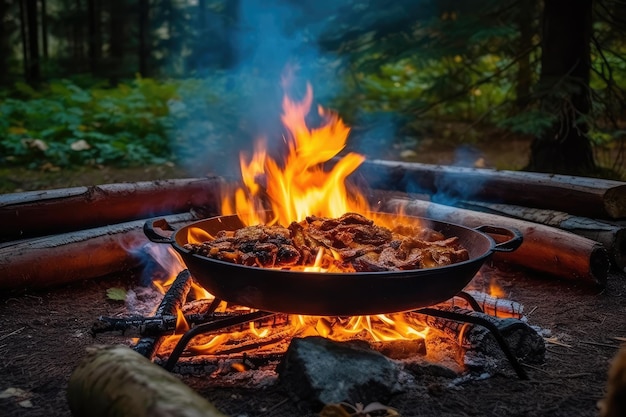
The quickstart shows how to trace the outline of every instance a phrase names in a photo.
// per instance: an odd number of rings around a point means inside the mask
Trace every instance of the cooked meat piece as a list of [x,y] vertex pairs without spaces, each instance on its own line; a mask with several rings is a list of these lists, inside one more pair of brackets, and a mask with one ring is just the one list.
[[301,257],[300,253],[294,246],[285,244],[278,247],[276,258],[276,265],[284,267],[287,266],[297,265]]
[[360,272],[405,270],[443,266],[469,259],[469,254],[460,244],[460,240],[456,237],[447,238],[441,233],[431,229],[412,226],[398,226],[391,230],[377,225],[371,220],[357,213],[347,213],[340,217],[333,219],[314,216],[310,216],[301,222],[293,222],[289,227],[260,225],[241,228],[234,231],[221,231],[216,234],[216,239],[198,244],[188,244],[184,247],[194,253],[212,258],[250,266],[285,268],[313,265],[320,250],[322,250],[321,265],[318,260],[317,265],[329,271],[338,272]]

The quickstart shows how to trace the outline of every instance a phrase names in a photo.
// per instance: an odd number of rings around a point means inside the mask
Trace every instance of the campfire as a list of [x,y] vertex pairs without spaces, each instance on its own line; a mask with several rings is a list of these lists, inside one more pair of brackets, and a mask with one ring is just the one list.
[[[98,319],[91,331],[100,338],[103,333],[132,337],[133,350],[161,367],[180,375],[201,375],[221,384],[285,384],[294,395],[315,407],[347,401],[353,404],[385,400],[407,381],[405,371],[446,373],[454,384],[498,373],[515,378],[526,378],[525,364],[543,360],[543,330],[530,327],[522,305],[490,287],[502,273],[490,263],[491,258],[562,279],[593,286],[604,286],[610,261],[623,270],[623,230],[586,220],[601,243],[548,225],[492,214],[514,208],[489,202],[463,201],[454,207],[435,204],[423,195],[406,193],[408,178],[430,190],[443,181],[439,175],[469,184],[492,184],[488,189],[515,190],[511,184],[545,188],[575,191],[573,208],[603,207],[610,216],[621,216],[623,184],[522,173],[513,173],[366,160],[356,153],[343,154],[349,130],[334,112],[318,108],[321,127],[309,129],[305,122],[314,97],[309,86],[302,101],[284,100],[285,152],[273,155],[259,143],[253,156],[241,156],[241,183],[218,177],[55,191],[36,195],[15,196],[2,206],[6,234],[36,238],[2,247],[4,285],[51,285],[103,275],[139,266],[141,256],[154,249],[167,277],[155,274],[152,284],[158,291],[137,289],[135,301],[127,299],[126,314]],[[353,382],[348,391],[316,385],[315,381]],[[581,217],[566,214],[544,216],[540,218],[575,220]],[[494,199],[531,204],[501,193]],[[67,224],[69,211],[82,214]],[[374,374],[388,376],[385,381],[368,378]],[[152,294],[149,302],[142,299],[141,291]],[[355,184],[369,184],[365,190]],[[107,210],[93,208],[104,204]]]
[[[492,253],[514,251],[522,241],[517,230],[490,226],[474,229],[418,217],[378,212],[369,205],[367,196],[349,183],[347,178],[365,160],[362,156],[349,152],[326,171],[323,166],[343,151],[349,130],[335,114],[319,108],[322,126],[311,130],[304,121],[313,101],[310,85],[302,102],[283,100],[287,153],[277,162],[260,145],[251,158],[241,157],[242,184],[227,186],[221,197],[222,215],[194,222],[167,235],[164,231],[172,228],[163,220],[150,220],[144,229],[153,242],[172,244],[156,258],[170,272],[167,280],[154,283],[165,295],[153,315],[145,317],[100,318],[91,331],[95,334],[112,331],[138,335],[134,350],[177,373],[215,373],[225,360],[231,372],[252,372],[268,366],[295,387],[316,406],[334,401],[374,399],[366,388],[373,380],[367,379],[356,387],[331,394],[299,380],[307,372],[306,353],[320,348],[328,356],[319,360],[334,363],[337,354],[360,357],[366,342],[369,354],[376,352],[387,360],[431,360],[446,349],[465,352],[450,361],[451,370],[460,374],[472,368],[484,373],[507,367],[521,378],[527,377],[517,358],[540,362],[544,353],[543,339],[525,323],[521,305],[480,291],[463,291]],[[433,347],[446,337],[455,348]],[[352,398],[349,389],[360,394]]]

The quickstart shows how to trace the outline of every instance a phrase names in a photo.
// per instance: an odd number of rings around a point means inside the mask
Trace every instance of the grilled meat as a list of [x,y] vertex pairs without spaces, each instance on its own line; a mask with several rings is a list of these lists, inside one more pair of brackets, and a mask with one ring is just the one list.
[[186,244],[185,248],[194,253],[212,258],[234,263],[251,266],[279,268],[289,268],[313,265],[319,254],[317,266],[333,271],[350,272],[407,270],[443,266],[469,259],[468,251],[462,247],[457,237],[447,238],[439,232],[424,227],[400,226],[391,229],[375,225],[373,221],[359,214],[348,213],[338,218],[327,218],[311,216],[300,222],[293,222],[289,227],[260,225],[241,228],[235,231],[223,231],[217,234],[216,239],[198,244]]

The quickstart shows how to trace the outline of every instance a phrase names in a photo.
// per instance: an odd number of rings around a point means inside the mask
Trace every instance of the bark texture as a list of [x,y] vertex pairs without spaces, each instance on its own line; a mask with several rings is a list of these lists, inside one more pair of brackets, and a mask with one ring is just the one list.
[[531,146],[531,156],[526,170],[566,174],[579,174],[586,175],[592,173],[596,168],[590,141],[587,135],[589,125],[585,119],[591,112],[590,81],[591,60],[590,47],[592,28],[592,0],[579,0],[574,2],[566,0],[544,0],[541,71],[538,89],[542,110],[554,117],[554,122],[543,134],[535,139]]
[[74,417],[227,417],[213,405],[187,386],[176,377],[125,346],[115,345],[111,346],[98,346],[89,348],[86,356],[72,374],[69,381],[67,395],[69,406]]
[[611,219],[626,218],[626,182],[576,176],[487,169],[481,169],[379,160],[371,160],[363,163],[357,171],[356,179],[362,181],[365,188],[429,194],[434,202],[452,205],[459,201],[474,200],[501,203],[563,211],[573,215],[602,219]]

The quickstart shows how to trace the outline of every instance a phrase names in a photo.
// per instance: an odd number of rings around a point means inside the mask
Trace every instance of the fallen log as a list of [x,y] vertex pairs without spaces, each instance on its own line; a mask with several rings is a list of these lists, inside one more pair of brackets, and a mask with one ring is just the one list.
[[384,196],[386,192],[380,192],[374,197],[382,211],[397,212],[459,224],[472,228],[485,225],[515,228],[522,232],[524,239],[520,247],[511,253],[498,252],[494,254],[494,259],[504,260],[523,267],[562,278],[602,286],[606,284],[610,263],[606,249],[599,243],[575,234],[552,227],[526,221],[480,212],[452,207],[420,200],[394,198],[387,200]]
[[68,383],[67,396],[69,407],[74,417],[147,417],[153,416],[166,417],[227,417],[217,408],[186,385],[178,378],[127,347],[118,345],[89,347],[86,356],[72,374]]
[[219,212],[220,188],[223,182],[219,177],[210,177],[111,184],[83,187],[38,191],[0,195],[0,219],[2,240],[18,239],[79,230],[163,215],[181,213],[202,208],[210,212]]
[[[50,236],[5,243],[0,246],[0,290],[21,289],[41,289],[80,280],[105,276],[112,273],[133,269],[141,265],[140,249],[150,242],[143,233],[144,220]],[[179,227],[197,219],[193,214],[186,213],[165,217],[172,226]]]
[[462,200],[478,200],[557,210],[584,217],[617,219],[626,217],[626,182],[582,177],[514,171],[505,171],[378,160],[370,160],[363,163],[357,171],[357,178],[372,188],[436,195],[433,201],[451,203]]
[[488,213],[520,219],[559,228],[601,243],[607,249],[612,262],[622,271],[626,271],[626,227],[606,222],[578,216],[574,216],[564,212],[551,210],[531,208],[513,205],[491,203],[472,201],[464,201],[456,204],[456,206],[472,210],[482,211]]

